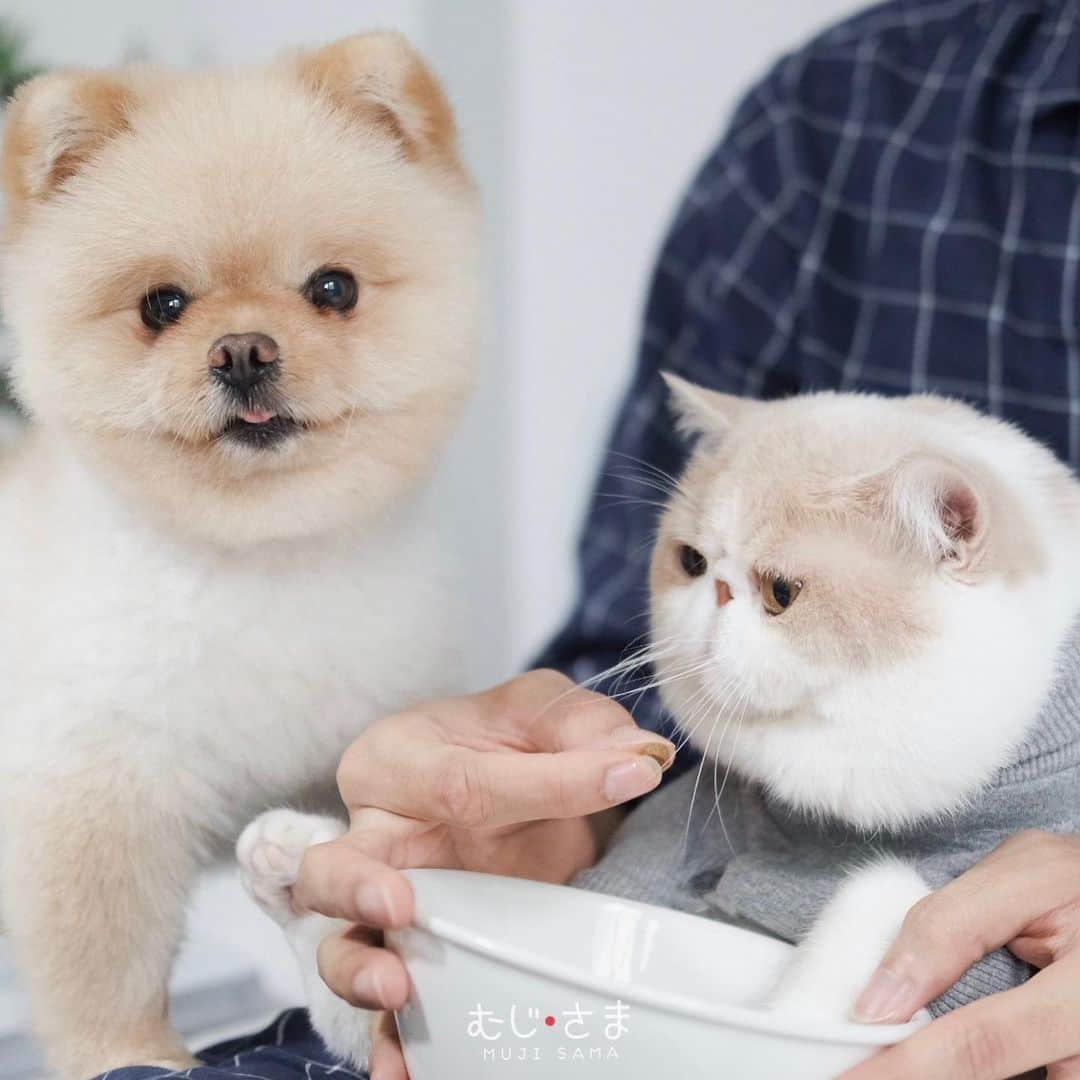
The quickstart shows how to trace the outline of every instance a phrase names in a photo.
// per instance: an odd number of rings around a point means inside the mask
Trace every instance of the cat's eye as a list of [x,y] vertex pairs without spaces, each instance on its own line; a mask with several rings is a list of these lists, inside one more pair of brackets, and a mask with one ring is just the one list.
[[682,570],[690,577],[700,577],[706,572],[708,565],[706,557],[696,549],[689,545],[683,543],[679,548],[679,560]]
[[337,268],[325,268],[318,271],[309,279],[304,291],[308,299],[316,308],[344,313],[355,307],[358,297],[358,287],[355,277],[348,271]]
[[760,580],[760,589],[765,609],[771,615],[780,615],[792,605],[803,588],[802,581],[788,579],[777,575],[763,575]]
[[177,322],[190,302],[190,299],[184,291],[173,285],[162,285],[149,290],[143,298],[140,308],[140,313],[143,323],[152,330],[159,331]]

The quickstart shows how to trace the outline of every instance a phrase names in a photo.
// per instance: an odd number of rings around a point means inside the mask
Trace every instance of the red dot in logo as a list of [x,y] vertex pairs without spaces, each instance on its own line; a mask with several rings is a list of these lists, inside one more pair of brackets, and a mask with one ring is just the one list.
[[551,1027],[555,1025],[556,1021],[555,1016],[549,1015],[545,1017],[544,1022],[546,1026]]

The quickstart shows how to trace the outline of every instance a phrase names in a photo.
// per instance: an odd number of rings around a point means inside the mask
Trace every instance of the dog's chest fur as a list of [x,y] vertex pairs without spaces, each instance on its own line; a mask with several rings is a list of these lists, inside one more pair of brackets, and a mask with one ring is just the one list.
[[341,751],[375,717],[453,687],[455,666],[447,632],[447,606],[424,508],[417,503],[381,522],[321,541],[228,551],[182,540],[140,520],[78,468],[35,459],[32,447],[0,488],[0,559],[6,580],[0,622],[0,727],[4,748],[0,770],[15,775],[108,766],[159,776],[159,792],[214,832],[227,832],[267,805],[289,799],[318,777],[330,782]]

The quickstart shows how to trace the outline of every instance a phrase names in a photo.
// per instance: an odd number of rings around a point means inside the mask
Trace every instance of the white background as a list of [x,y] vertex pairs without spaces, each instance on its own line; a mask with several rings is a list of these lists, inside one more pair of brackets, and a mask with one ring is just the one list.
[[[260,61],[284,45],[315,44],[364,28],[397,27],[410,35],[442,74],[458,107],[467,154],[483,189],[488,217],[489,314],[481,389],[441,477],[447,514],[446,539],[459,558],[467,616],[461,630],[474,684],[505,677],[528,658],[563,616],[573,592],[573,543],[615,402],[630,372],[643,292],[653,257],[682,188],[722,128],[739,93],[781,52],[856,6],[849,0],[294,0],[289,3],[233,0],[51,2],[0,0],[0,15],[19,21],[30,34],[34,59],[47,64],[106,65],[135,54],[180,63]],[[205,894],[196,924],[213,926],[236,945],[271,929],[231,903],[218,882]],[[249,945],[266,961],[277,938]]]

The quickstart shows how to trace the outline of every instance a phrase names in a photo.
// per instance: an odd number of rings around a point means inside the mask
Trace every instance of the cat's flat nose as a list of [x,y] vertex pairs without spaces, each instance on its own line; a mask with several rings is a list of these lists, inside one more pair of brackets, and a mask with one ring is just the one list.
[[720,608],[732,600],[732,593],[729,584],[725,581],[717,579],[715,583],[717,603]]

